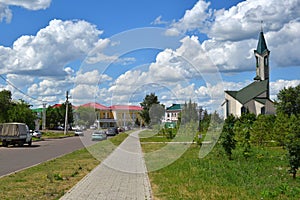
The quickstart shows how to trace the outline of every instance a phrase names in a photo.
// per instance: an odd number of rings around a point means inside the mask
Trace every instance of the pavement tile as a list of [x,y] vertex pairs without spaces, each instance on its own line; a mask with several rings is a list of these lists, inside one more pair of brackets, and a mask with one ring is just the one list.
[[151,200],[152,197],[150,184],[138,136],[140,130],[134,132],[128,136],[118,148],[113,152],[99,165],[80,181],[60,199],[62,200],[94,199],[109,200],[125,199],[132,200]]

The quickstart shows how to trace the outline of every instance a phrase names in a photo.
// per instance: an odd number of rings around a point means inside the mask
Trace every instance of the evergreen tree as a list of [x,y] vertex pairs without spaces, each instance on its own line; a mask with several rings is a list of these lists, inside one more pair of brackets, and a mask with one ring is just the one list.
[[181,114],[181,118],[180,116],[181,122],[181,124],[185,124],[191,122],[198,122],[198,118],[197,105],[196,103],[192,103],[191,99],[190,101],[189,99],[189,103],[185,103],[182,109]]
[[236,122],[234,126],[235,137],[237,141],[243,148],[243,154],[246,159],[250,156],[251,149],[250,138],[251,134],[250,132],[253,124],[256,119],[256,118],[255,114],[247,112],[246,112],[242,114],[242,115]]
[[289,172],[293,175],[293,178],[296,178],[296,175],[298,170],[300,166],[300,118],[295,115],[291,115],[290,120],[289,135],[288,133],[286,146],[288,153],[288,157],[290,168]]
[[259,115],[256,120],[257,121],[254,121],[251,131],[250,130],[251,136],[251,142],[256,143],[256,144],[261,146],[267,141],[273,139],[272,136],[275,117],[274,115]]
[[278,142],[280,146],[285,146],[287,138],[287,136],[289,133],[290,122],[289,117],[287,114],[281,113],[279,112],[276,117],[273,128],[273,138],[274,138],[276,142]]
[[232,160],[232,150],[235,149],[236,145],[235,134],[233,128],[234,130],[234,125],[236,121],[235,117],[232,115],[231,115],[227,118],[226,119],[222,130],[221,137],[221,144],[223,147],[229,160]]
[[158,101],[158,97],[154,94],[156,93],[151,93],[150,95],[146,95],[146,96],[143,101],[143,102],[140,103],[140,104],[143,109],[140,113],[140,115],[144,121],[145,123],[149,125],[151,121],[150,116],[150,109],[153,105],[161,103]]

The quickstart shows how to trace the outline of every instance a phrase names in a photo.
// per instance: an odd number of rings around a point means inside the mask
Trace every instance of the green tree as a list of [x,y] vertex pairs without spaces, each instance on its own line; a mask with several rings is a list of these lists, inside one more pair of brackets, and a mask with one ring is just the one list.
[[75,122],[78,125],[90,126],[90,125],[94,124],[94,123],[96,119],[96,112],[94,108],[90,107],[85,107],[79,106],[75,112],[74,112],[76,117]]
[[290,122],[289,117],[288,115],[280,112],[276,115],[276,117],[273,128],[273,137],[275,140],[281,146],[285,146],[286,142],[287,136],[289,133]]
[[[68,103],[68,125],[71,126],[72,126],[73,122],[74,122],[73,113],[73,107],[71,103]],[[59,109],[60,115],[61,116],[62,116],[60,120],[60,123],[63,124],[65,123],[65,119],[66,107],[66,103],[64,103],[57,109]]]
[[239,145],[240,144],[243,148],[243,155],[246,159],[250,156],[251,148],[250,138],[251,134],[251,129],[253,124],[256,119],[256,118],[255,114],[247,112],[246,112],[241,115],[241,116],[236,122],[234,127],[234,131],[236,135],[236,139]]
[[35,113],[30,109],[30,105],[24,101],[23,100],[19,100],[18,102],[12,104],[9,110],[8,111],[8,121],[11,122],[17,122],[26,123],[29,127],[30,129],[34,129],[35,127],[35,122],[34,122],[37,117]]
[[61,125],[61,122],[63,117],[59,111],[59,108],[53,108],[50,106],[49,106],[46,111],[46,126],[50,129],[52,129],[58,126],[59,125]]
[[181,112],[181,116],[179,117],[181,117],[180,121],[181,119],[181,124],[185,124],[191,122],[198,122],[198,116],[197,107],[197,103],[192,103],[192,102],[190,99],[189,102],[184,104],[184,105]]
[[199,132],[206,133],[209,127],[209,125],[211,120],[211,116],[212,115],[208,114],[207,110],[204,110],[202,116],[199,120]]
[[158,101],[158,97],[154,94],[156,93],[152,93],[149,95],[147,94],[143,101],[143,102],[140,103],[140,104],[143,109],[140,113],[140,117],[141,116],[145,123],[149,125],[151,121],[150,116],[150,110],[153,105],[158,105],[161,103]]
[[288,157],[290,168],[289,172],[293,175],[293,178],[296,178],[296,175],[300,165],[300,118],[295,115],[291,115],[290,120],[289,135],[288,133],[286,146],[288,153]]
[[165,110],[164,106],[160,104],[153,104],[150,109],[149,111],[150,121],[151,125],[160,124],[161,122],[162,117],[164,116]]
[[12,105],[12,95],[10,91],[6,90],[2,90],[0,93],[0,123],[7,122],[8,122],[8,112]]
[[275,116],[273,115],[259,115],[255,121],[254,122],[252,128],[250,132],[251,136],[251,142],[254,143],[255,143],[260,146],[264,145],[266,141],[273,139],[272,137],[273,133],[273,129],[275,118]]
[[285,88],[280,91],[277,96],[278,100],[275,105],[276,105],[276,109],[277,113],[280,113],[281,112],[290,116],[293,114],[298,115],[300,114],[300,83],[298,86],[294,87]]
[[236,118],[232,115],[231,115],[226,118],[222,131],[220,140],[221,142],[221,144],[224,149],[229,160],[232,160],[232,150],[235,149],[236,145],[235,135],[234,130],[234,125],[236,121]]

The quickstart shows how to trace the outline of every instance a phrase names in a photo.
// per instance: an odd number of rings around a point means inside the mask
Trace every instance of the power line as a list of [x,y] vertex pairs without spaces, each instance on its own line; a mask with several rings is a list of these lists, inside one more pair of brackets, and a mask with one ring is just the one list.
[[16,90],[25,96],[36,101],[38,101],[44,103],[44,101],[38,99],[27,94],[20,89],[18,88],[13,84],[5,78],[0,74],[0,78],[4,80],[5,82],[11,86]]

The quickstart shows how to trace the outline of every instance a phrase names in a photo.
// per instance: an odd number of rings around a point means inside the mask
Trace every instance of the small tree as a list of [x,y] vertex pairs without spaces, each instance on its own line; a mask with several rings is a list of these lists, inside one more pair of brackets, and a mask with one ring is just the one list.
[[273,128],[273,137],[279,145],[284,147],[286,143],[288,133],[289,133],[290,122],[289,117],[287,114],[282,113],[278,113],[275,120]]
[[235,117],[232,115],[230,115],[225,121],[222,131],[221,136],[221,144],[223,147],[229,160],[232,160],[232,150],[235,149],[236,145],[236,141],[237,142],[234,137],[235,137],[234,130],[233,131],[234,125],[234,124],[236,121]]
[[253,124],[256,119],[256,118],[255,114],[247,112],[246,112],[242,114],[242,115],[237,121],[235,124],[234,129],[236,135],[236,139],[243,148],[243,156],[247,159],[250,155],[251,148],[250,139],[251,134],[250,132]]
[[272,135],[275,118],[275,116],[273,115],[259,115],[256,120],[253,124],[251,131],[251,140],[254,144],[255,143],[260,146],[264,145],[265,142],[272,139]]
[[290,120],[290,125],[288,137],[286,146],[288,153],[288,157],[290,168],[289,172],[293,175],[293,178],[296,178],[296,175],[300,165],[300,118],[295,116],[296,115],[291,115]]
[[181,112],[180,121],[181,119],[181,124],[185,124],[191,122],[197,122],[198,120],[197,105],[196,103],[192,103],[191,99],[190,101],[189,99],[189,103],[185,103]]

